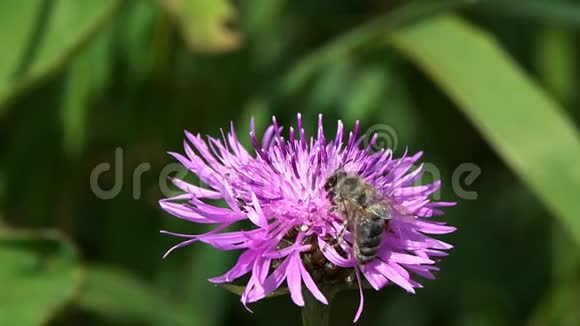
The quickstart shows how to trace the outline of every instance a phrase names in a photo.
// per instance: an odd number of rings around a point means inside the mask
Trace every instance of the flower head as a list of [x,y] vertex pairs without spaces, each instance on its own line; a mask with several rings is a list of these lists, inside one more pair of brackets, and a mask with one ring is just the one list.
[[[199,241],[221,250],[242,250],[237,263],[223,275],[209,280],[215,283],[229,283],[249,273],[249,278],[241,297],[243,305],[260,300],[286,284],[293,302],[300,306],[304,306],[303,285],[317,299],[326,304],[327,300],[319,285],[346,282],[358,283],[361,301],[355,320],[361,315],[363,305],[362,284],[367,283],[377,291],[391,282],[411,293],[422,285],[413,279],[412,274],[432,279],[437,268],[434,264],[437,257],[445,256],[451,245],[432,238],[427,234],[441,234],[453,232],[455,228],[429,219],[433,216],[442,214],[441,208],[455,203],[430,201],[428,196],[440,188],[440,181],[425,185],[416,185],[421,175],[421,166],[415,166],[422,153],[394,158],[391,149],[372,150],[378,140],[376,135],[359,136],[359,122],[346,136],[342,122],[338,122],[336,136],[330,140],[325,139],[321,115],[316,136],[307,140],[301,118],[298,114],[297,128],[289,127],[287,140],[275,118],[259,143],[252,123],[250,135],[253,151],[249,152],[240,144],[232,123],[230,131],[219,139],[186,133],[185,154],[169,153],[200,179],[204,186],[196,186],[177,179],[172,181],[185,194],[159,201],[161,207],[176,217],[193,222],[216,225],[212,231],[198,235],[189,235],[163,231],[164,233],[186,239],[168,251]],[[339,237],[346,218],[331,199],[325,185],[329,177],[339,169],[357,175],[388,201],[391,214],[382,233],[376,255],[367,263],[359,263],[353,252],[353,236],[351,227],[343,230],[344,237]],[[253,225],[248,230],[230,231],[232,225],[247,220]],[[226,205],[216,205],[214,200],[223,200]]]

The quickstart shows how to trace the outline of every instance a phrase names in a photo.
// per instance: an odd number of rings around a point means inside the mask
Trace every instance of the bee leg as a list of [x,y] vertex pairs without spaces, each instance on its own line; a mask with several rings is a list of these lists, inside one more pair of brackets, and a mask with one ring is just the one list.
[[344,221],[346,222],[343,222],[341,229],[336,239],[336,245],[342,242],[344,237],[345,232],[347,229],[347,227],[348,221]]
[[394,233],[391,226],[391,223],[387,220],[385,223],[385,228],[386,232],[390,233]]
[[338,234],[336,238],[326,243],[322,250],[324,251],[329,247],[327,246],[332,245],[334,247],[335,247],[341,243],[343,241],[344,235],[346,231],[348,225],[348,221],[346,219],[341,226],[341,229]]

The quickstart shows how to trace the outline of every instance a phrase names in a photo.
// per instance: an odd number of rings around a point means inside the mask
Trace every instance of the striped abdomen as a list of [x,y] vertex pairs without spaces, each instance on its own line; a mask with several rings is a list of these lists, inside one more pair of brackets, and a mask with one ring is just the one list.
[[354,237],[354,254],[356,259],[359,264],[365,264],[372,260],[376,255],[382,241],[383,230],[385,226],[386,220],[381,218],[370,212],[365,212],[367,216],[355,222],[353,235]]

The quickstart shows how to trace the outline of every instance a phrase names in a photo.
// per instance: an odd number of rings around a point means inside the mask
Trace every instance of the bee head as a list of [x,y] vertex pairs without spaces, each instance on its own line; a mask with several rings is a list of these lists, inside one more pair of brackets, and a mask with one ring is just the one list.
[[328,177],[324,186],[325,191],[332,191],[336,186],[339,182],[340,180],[344,179],[347,175],[348,174],[344,171],[344,167],[347,163],[351,162],[351,160],[347,160],[338,166],[338,167],[333,173],[330,177]]
[[344,196],[349,197],[347,198],[357,197],[361,191],[361,186],[362,184],[361,179],[355,176],[346,176],[339,180],[337,188],[340,193]]
[[335,188],[340,179],[344,178],[346,175],[345,171],[340,170],[335,172],[327,179],[325,185],[324,183],[324,188],[326,191],[330,191]]

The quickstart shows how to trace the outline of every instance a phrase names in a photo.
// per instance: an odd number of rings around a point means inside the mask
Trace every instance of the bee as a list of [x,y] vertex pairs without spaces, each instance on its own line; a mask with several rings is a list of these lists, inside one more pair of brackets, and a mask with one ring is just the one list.
[[341,242],[347,228],[352,233],[354,256],[358,263],[362,265],[367,263],[374,259],[382,242],[384,230],[389,230],[389,223],[392,218],[394,205],[389,199],[358,175],[351,173],[347,173],[341,167],[328,177],[323,187],[328,193],[328,197],[333,205],[331,211],[338,211],[344,218],[344,222],[338,236],[333,241],[335,245]]

